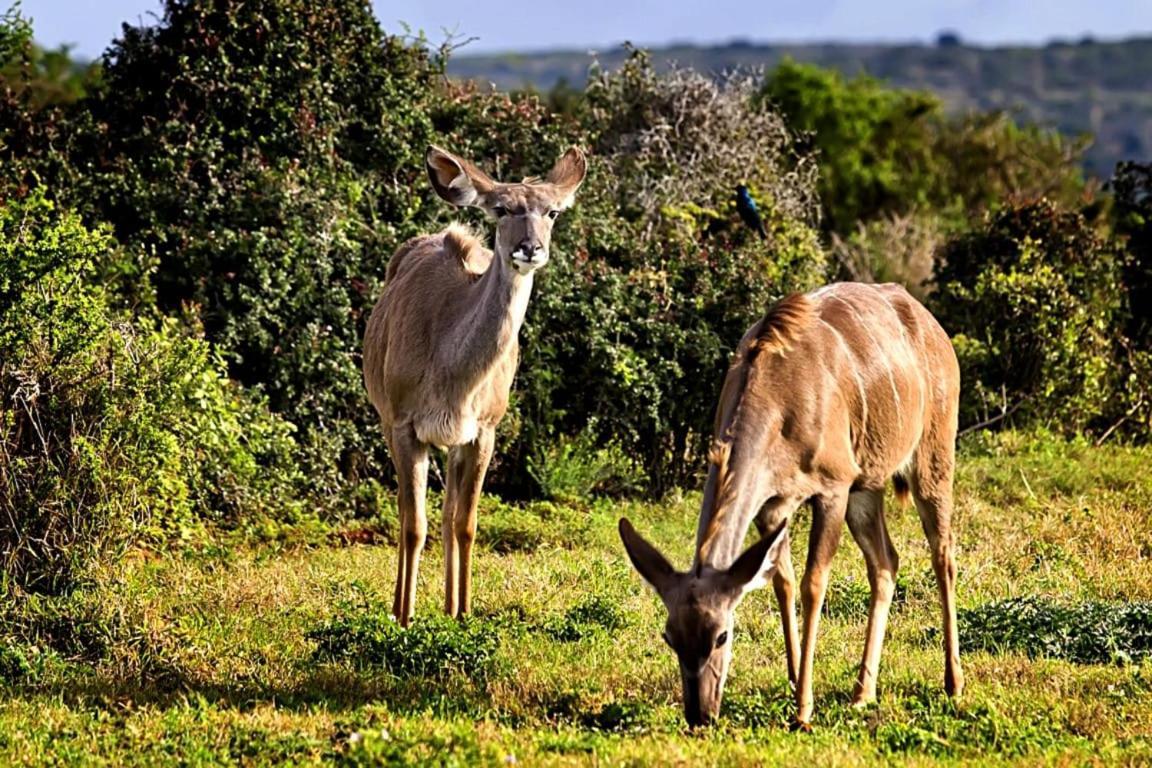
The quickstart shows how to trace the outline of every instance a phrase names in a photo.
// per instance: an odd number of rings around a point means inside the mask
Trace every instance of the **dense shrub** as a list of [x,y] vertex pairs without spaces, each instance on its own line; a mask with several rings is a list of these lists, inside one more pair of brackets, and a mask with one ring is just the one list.
[[[713,406],[731,349],[747,327],[780,295],[819,283],[824,277],[824,261],[811,226],[816,217],[813,168],[805,158],[794,156],[790,138],[777,114],[753,106],[751,84],[743,80],[720,85],[698,74],[677,71],[657,76],[646,55],[638,52],[616,73],[595,73],[577,115],[596,154],[575,208],[558,225],[556,240],[560,254],[541,279],[525,325],[523,358],[517,386],[521,432],[507,447],[509,457],[533,456],[541,445],[592,429],[601,443],[614,443],[639,461],[653,493],[691,481],[710,435]],[[737,183],[746,183],[759,198],[770,238],[766,243],[740,224],[731,201]]]
[[603,446],[597,439],[597,426],[594,417],[586,429],[574,437],[561,436],[536,448],[535,455],[529,457],[528,472],[538,485],[541,493],[546,498],[560,501],[590,498],[597,494],[620,496],[632,494],[643,489],[644,478],[633,460],[613,442]]
[[1116,321],[1122,306],[1118,258],[1112,245],[1101,237],[1079,214],[1043,200],[1010,207],[986,216],[982,225],[948,243],[939,253],[933,309],[952,336],[962,367],[962,426],[1011,416],[1017,421],[1039,420],[1068,433],[1083,429],[1115,409],[1118,367],[1114,358],[1117,341]]
[[1020,127],[1004,113],[994,112],[955,117],[946,116],[939,97],[927,92],[894,88],[865,74],[851,79],[815,65],[786,61],[769,73],[761,88],[761,97],[774,104],[817,153],[821,171],[820,195],[825,211],[824,229],[848,237],[859,224],[888,216],[902,216],[929,209],[949,227],[962,227],[968,212],[997,207],[1005,202],[1045,196],[1065,204],[1075,203],[1086,187],[1079,162],[1088,143],[1085,138],[1069,139],[1054,131],[1031,126]]
[[209,520],[233,520],[245,515],[294,515],[290,489],[297,476],[289,461],[294,450],[289,426],[268,414],[261,402],[234,387],[225,377],[219,359],[202,339],[181,330],[172,319],[157,323],[125,318],[111,310],[105,290],[91,281],[112,245],[106,233],[85,230],[75,215],[60,212],[36,192],[29,199],[0,207],[0,553],[8,584],[36,591],[56,592],[70,590],[100,556],[142,536],[158,541],[184,538]]
[[1111,603],[1092,601],[1070,604],[1039,597],[1023,597],[994,602],[959,612],[961,648],[998,652],[1022,652],[1030,656],[1062,659],[1081,664],[1097,664],[1122,662],[1137,663],[1152,656],[1152,604],[1147,602]]
[[389,256],[397,244],[426,227],[428,195],[413,193],[432,132],[427,101],[441,74],[424,49],[383,34],[365,2],[349,0],[318,5],[300,0],[167,1],[159,24],[127,27],[105,55],[104,87],[85,103],[91,122],[71,161],[91,167],[82,190],[71,192],[94,219],[106,221],[139,263],[124,292],[133,295],[150,269],[160,309],[174,315],[191,306],[228,364],[230,375],[266,396],[271,407],[298,425],[306,476],[318,492],[333,496],[344,478],[379,472],[383,451],[358,373],[360,336]]
[[846,233],[860,221],[929,204],[933,160],[931,150],[931,119],[940,112],[940,101],[930,94],[884,87],[879,81],[863,76],[848,81],[834,71],[786,60],[767,75],[760,95],[777,107],[788,119],[792,129],[803,131],[819,152],[821,197],[827,229]]
[[368,612],[348,612],[336,617],[309,633],[309,638],[317,643],[315,658],[322,661],[351,663],[358,669],[380,669],[397,678],[417,678],[440,679],[459,674],[477,683],[484,683],[500,669],[498,628],[490,621],[468,615],[458,620],[435,614],[418,618],[406,630],[386,611],[378,609]]
[[1124,244],[1125,251],[1122,275],[1127,298],[1126,307],[1125,338],[1122,361],[1125,372],[1123,413],[1117,416],[1114,425],[1143,440],[1152,439],[1152,163],[1129,162],[1120,164],[1112,181],[1114,196],[1115,227]]
[[1124,283],[1128,293],[1129,313],[1126,335],[1145,351],[1152,346],[1152,258],[1152,163],[1127,162],[1119,164],[1111,184],[1114,195],[1115,224],[1118,233],[1126,239],[1127,255],[1124,266]]

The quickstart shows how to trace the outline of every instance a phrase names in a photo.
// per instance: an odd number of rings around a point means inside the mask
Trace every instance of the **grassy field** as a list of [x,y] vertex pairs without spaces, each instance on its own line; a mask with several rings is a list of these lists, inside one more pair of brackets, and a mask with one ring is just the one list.
[[[776,611],[769,590],[750,596],[739,611],[733,668],[720,725],[696,734],[681,726],[677,665],[659,639],[664,611],[627,564],[614,528],[623,512],[683,567],[690,557],[698,493],[656,504],[597,501],[515,507],[486,499],[480,525],[483,545],[475,563],[477,617],[461,625],[438,620],[441,584],[439,545],[432,541],[422,571],[420,621],[405,637],[387,619],[395,557],[392,545],[367,527],[312,546],[243,548],[220,546],[179,554],[135,553],[91,588],[64,600],[25,602],[10,620],[0,670],[7,682],[0,714],[0,764],[188,765],[290,763],[583,764],[760,764],[861,765],[904,763],[1148,764],[1152,752],[1152,450],[1075,445],[1010,434],[965,443],[958,480],[959,582],[967,692],[956,705],[943,696],[938,610],[927,550],[914,510],[888,505],[892,535],[901,556],[900,586],[884,656],[878,705],[858,712],[846,706],[864,634],[867,589],[862,558],[846,534],[838,558],[817,657],[815,732],[805,735],[787,731],[791,709]],[[803,512],[793,533],[794,554],[802,564],[808,515]]]

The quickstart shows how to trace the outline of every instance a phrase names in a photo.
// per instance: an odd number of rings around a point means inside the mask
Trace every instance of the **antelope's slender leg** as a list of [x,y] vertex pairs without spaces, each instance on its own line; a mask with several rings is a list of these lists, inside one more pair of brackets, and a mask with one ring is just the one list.
[[459,588],[458,607],[461,614],[471,612],[471,554],[477,526],[477,508],[482,487],[494,449],[495,429],[482,427],[475,442],[458,448],[461,458],[459,467],[455,524],[455,538],[459,564]]
[[[794,691],[797,685],[799,653],[799,635],[796,617],[795,590],[795,574],[790,547],[785,547],[780,550],[773,576],[773,589],[780,613],[789,684]],[[755,519],[758,531],[762,537],[773,531],[782,519],[790,520],[795,510],[789,507],[785,516],[783,505],[766,504]]]
[[[397,620],[400,618],[403,599],[403,592],[404,576],[406,571],[405,536],[407,528],[404,511],[399,506],[399,493],[397,499],[399,530],[397,540],[397,566],[392,614]],[[391,430],[386,430],[386,443],[389,449],[389,456],[396,457],[395,451],[392,446]],[[395,457],[392,461],[395,466]]]
[[426,445],[418,441],[409,425],[396,426],[393,430],[390,444],[397,475],[398,494],[397,501],[401,524],[399,577],[398,582],[398,603],[396,617],[402,626],[409,626],[414,611],[419,563],[426,537],[427,521],[425,510],[428,457],[428,450]]
[[852,695],[852,704],[858,706],[875,700],[878,672],[890,609],[895,590],[898,558],[887,531],[883,511],[884,490],[854,492],[849,496],[847,523],[853,537],[862,551],[866,562],[871,595],[865,645],[861,665]]
[[951,525],[952,499],[951,464],[949,461],[946,479],[913,475],[911,485],[912,493],[930,549],[941,603],[943,630],[943,647],[945,668],[944,685],[946,693],[953,697],[959,696],[963,690],[964,680],[960,662],[955,590],[957,574]]
[[441,537],[443,542],[445,574],[444,585],[444,612],[454,618],[459,612],[459,554],[455,532],[455,520],[459,503],[459,481],[462,463],[461,446],[453,446],[447,452],[443,509],[442,514]]
[[777,563],[777,569],[773,576],[773,588],[780,611],[789,684],[795,690],[798,684],[799,638],[796,614],[795,591],[795,574],[790,551],[783,547]]
[[845,518],[848,494],[846,489],[836,494],[814,497],[812,501],[812,528],[810,536],[805,572],[801,582],[801,600],[803,612],[803,631],[796,697],[797,701],[797,724],[804,729],[809,728],[813,709],[813,670],[816,641],[820,620],[820,615],[826,592],[829,566],[838,546]]
[[400,527],[398,538],[397,572],[394,590],[394,598],[392,610],[392,614],[398,621],[401,613],[404,591],[403,587],[406,570],[406,548],[405,543],[407,526],[405,522],[405,515],[398,502],[398,512]]

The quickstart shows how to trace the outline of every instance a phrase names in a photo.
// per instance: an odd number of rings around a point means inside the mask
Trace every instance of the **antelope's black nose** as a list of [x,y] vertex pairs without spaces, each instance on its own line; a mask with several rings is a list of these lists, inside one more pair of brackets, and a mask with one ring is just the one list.
[[538,253],[543,250],[543,245],[537,240],[528,238],[521,241],[513,251],[521,253],[527,258],[532,259]]

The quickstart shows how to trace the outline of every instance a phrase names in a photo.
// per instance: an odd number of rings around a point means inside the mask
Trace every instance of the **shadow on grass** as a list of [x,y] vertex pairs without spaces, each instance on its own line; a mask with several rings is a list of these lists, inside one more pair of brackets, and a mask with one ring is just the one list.
[[5,686],[9,696],[48,697],[70,706],[101,704],[117,706],[127,703],[167,708],[199,698],[221,707],[246,711],[267,703],[289,711],[306,711],[319,706],[332,711],[349,711],[373,704],[385,704],[390,711],[400,715],[433,714],[439,716],[464,715],[481,717],[492,714],[492,705],[486,690],[460,678],[441,681],[422,679],[398,680],[390,676],[360,672],[343,666],[325,665],[281,683],[269,684],[255,681],[207,682],[175,674],[145,678],[102,673],[83,664],[69,664],[66,673],[41,682],[8,682]]

